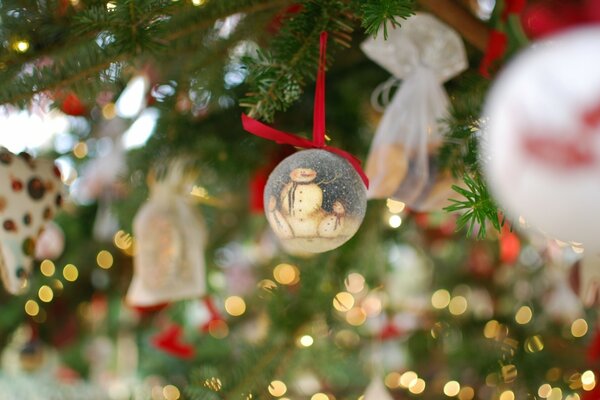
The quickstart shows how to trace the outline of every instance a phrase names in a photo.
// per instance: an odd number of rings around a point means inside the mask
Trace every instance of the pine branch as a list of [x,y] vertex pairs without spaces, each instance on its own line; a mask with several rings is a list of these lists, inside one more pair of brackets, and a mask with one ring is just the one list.
[[362,25],[366,33],[370,35],[376,36],[380,29],[383,28],[384,40],[388,38],[388,24],[392,27],[398,27],[401,25],[398,19],[406,19],[414,14],[415,5],[413,0],[369,0],[357,2],[360,7],[361,13]]

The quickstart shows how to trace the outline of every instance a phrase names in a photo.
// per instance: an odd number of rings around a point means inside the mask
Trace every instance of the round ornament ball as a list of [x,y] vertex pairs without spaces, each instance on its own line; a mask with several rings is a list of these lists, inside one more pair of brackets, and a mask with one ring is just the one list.
[[487,122],[482,144],[484,171],[492,193],[509,216],[515,220],[522,216],[528,223],[563,241],[581,242],[590,251],[600,251],[600,215],[597,211],[600,201],[600,70],[600,26],[573,30],[536,43],[517,57],[502,73],[489,93],[484,112]]
[[364,217],[366,208],[366,188],[358,173],[346,160],[325,150],[312,149],[298,152],[283,160],[273,171],[269,177],[264,192],[265,213],[272,228],[280,240],[285,250],[292,254],[300,255],[325,252],[337,248],[350,239],[357,231]]

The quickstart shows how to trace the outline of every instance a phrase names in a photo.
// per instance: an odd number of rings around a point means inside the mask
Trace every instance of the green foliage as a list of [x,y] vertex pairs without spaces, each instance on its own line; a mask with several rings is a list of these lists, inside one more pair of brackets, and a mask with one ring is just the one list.
[[388,36],[388,23],[393,29],[401,25],[398,19],[405,19],[414,14],[415,5],[413,0],[368,0],[357,2],[362,13],[362,26],[367,34],[376,36],[382,27],[385,40]]

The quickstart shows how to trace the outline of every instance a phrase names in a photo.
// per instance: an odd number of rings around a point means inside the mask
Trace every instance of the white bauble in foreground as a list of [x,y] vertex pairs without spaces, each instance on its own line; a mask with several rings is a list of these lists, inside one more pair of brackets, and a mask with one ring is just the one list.
[[587,250],[600,251],[600,111],[600,27],[575,29],[534,44],[515,59],[500,76],[489,94],[483,117],[488,119],[482,143],[483,165],[492,193],[511,218],[524,217],[526,221],[558,239],[583,243]]
[[324,252],[337,248],[351,238],[357,231],[364,217],[366,206],[366,188],[359,175],[346,160],[325,150],[305,150],[294,154],[281,162],[270,175],[266,185],[264,195],[265,213],[270,224],[286,251],[298,255]]

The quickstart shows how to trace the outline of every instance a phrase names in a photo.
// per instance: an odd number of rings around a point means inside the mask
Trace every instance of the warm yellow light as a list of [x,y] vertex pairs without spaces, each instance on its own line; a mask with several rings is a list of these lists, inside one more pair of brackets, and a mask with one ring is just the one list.
[[405,371],[400,377],[400,385],[405,388],[408,388],[412,383],[418,379],[418,375],[413,371]]
[[551,385],[547,384],[542,384],[538,389],[538,394],[540,397],[545,399],[546,398],[549,396],[552,389]]
[[225,301],[225,309],[227,313],[233,316],[240,316],[244,314],[246,310],[246,304],[243,298],[236,296],[229,296]]
[[444,289],[440,289],[436,291],[432,294],[431,300],[432,306],[437,309],[442,309],[446,307],[450,304],[451,296],[448,290]]
[[515,396],[513,392],[509,390],[502,392],[499,398],[499,400],[515,400]]
[[501,374],[503,379],[505,383],[511,382],[515,380],[518,374],[518,370],[514,364],[510,364],[502,366],[501,370]]
[[201,6],[205,4],[206,2],[206,0],[192,0],[192,4],[195,6]]
[[102,107],[102,115],[105,119],[109,120],[115,118],[116,114],[116,107],[115,103],[109,102]]
[[420,394],[424,391],[426,387],[426,383],[423,379],[419,378],[415,380],[414,380],[409,384],[408,388],[411,393],[416,394]]
[[302,335],[298,340],[299,344],[303,347],[310,347],[314,342],[314,340],[312,336],[308,335]]
[[273,380],[269,385],[268,390],[271,395],[275,397],[280,397],[284,395],[287,391],[287,387],[284,382],[283,382],[279,380]]
[[539,351],[543,350],[544,346],[544,344],[540,335],[536,335],[529,338],[527,338],[524,345],[526,352],[531,353],[539,352]]
[[24,308],[26,313],[31,316],[35,316],[39,313],[40,309],[38,304],[36,301],[32,300],[28,300],[25,304]]
[[365,284],[365,278],[361,274],[357,273],[350,273],[346,279],[345,284],[347,290],[351,293],[357,293],[361,292],[364,288]]
[[341,292],[336,294],[333,300],[333,306],[337,311],[345,312],[351,309],[354,306],[355,300],[351,293],[345,292]]
[[575,337],[579,338],[585,336],[588,331],[588,326],[587,322],[583,319],[577,319],[572,323],[571,328],[571,334]]
[[208,326],[208,330],[210,335],[218,339],[222,339],[228,336],[229,332],[229,328],[228,326],[224,321],[220,320],[216,320],[211,322],[210,322]]
[[402,223],[402,220],[400,216],[396,214],[394,214],[390,216],[388,222],[389,226],[395,229],[396,228],[400,227]]
[[571,394],[566,397],[565,396],[565,400],[580,400],[580,396],[576,393],[573,393]]
[[76,158],[81,159],[82,159],[87,156],[88,152],[88,147],[86,143],[84,142],[79,142],[74,145],[73,149],[73,153]]
[[519,324],[523,325],[528,323],[531,321],[533,314],[531,308],[527,306],[523,306],[518,309],[518,310],[515,315],[515,321]]
[[473,388],[469,386],[464,386],[466,387],[462,387],[458,395],[458,399],[461,400],[471,400],[475,397],[475,393]]
[[556,387],[554,387],[550,392],[548,397],[546,398],[549,400],[562,400],[562,391],[560,388]]
[[405,203],[395,200],[387,198],[386,205],[390,213],[397,214],[401,213],[405,208]]
[[76,266],[72,264],[67,264],[63,269],[63,274],[64,278],[68,281],[73,282],[78,279],[78,271]]
[[362,325],[365,321],[367,316],[365,311],[360,307],[354,307],[347,312],[346,316],[346,320],[349,324],[354,326],[358,326]]
[[117,6],[116,2],[112,0],[106,4],[106,7],[107,11],[113,11]]
[[460,390],[460,384],[456,381],[448,381],[444,386],[443,391],[446,396],[451,397],[457,396]]
[[300,273],[297,267],[290,264],[283,263],[276,266],[273,271],[273,275],[276,281],[281,284],[286,285],[291,285],[296,284],[299,280]]
[[384,380],[385,385],[389,388],[391,389],[395,389],[399,387],[400,385],[400,379],[401,375],[397,372],[391,372],[386,375],[386,376]]
[[322,393],[315,393],[311,398],[311,400],[329,400],[329,398],[326,394]]
[[461,296],[457,296],[453,298],[452,298],[448,306],[450,313],[457,316],[463,314],[467,309],[467,301],[465,297]]
[[114,243],[116,247],[122,250],[126,250],[132,247],[133,245],[133,237],[129,234],[123,231],[124,230],[120,230],[115,233],[114,239]]
[[496,337],[500,330],[500,325],[498,321],[494,320],[489,320],[486,324],[484,328],[484,336],[489,339],[493,339]]
[[590,370],[588,370],[583,373],[582,372],[581,379],[582,385],[587,386],[591,385],[591,384],[595,383],[595,377],[594,373]]
[[163,388],[162,392],[165,399],[166,400],[177,400],[181,397],[179,396],[181,395],[179,390],[176,386],[172,385],[167,385]]
[[108,269],[112,267],[114,260],[112,255],[109,251],[105,250],[101,250],[97,255],[96,261],[97,261],[98,266],[104,269]]
[[375,294],[370,294],[363,300],[361,306],[368,316],[376,316],[380,314],[382,309],[382,302],[380,298]]
[[40,269],[41,273],[45,276],[50,277],[55,273],[55,266],[53,262],[50,260],[46,259],[42,261],[40,265]]
[[38,291],[38,296],[42,302],[49,302],[53,300],[54,294],[52,290],[49,286],[45,285],[42,285]]
[[13,49],[18,52],[20,53],[24,53],[28,50],[30,46],[28,41],[24,40],[19,40],[13,43]]

